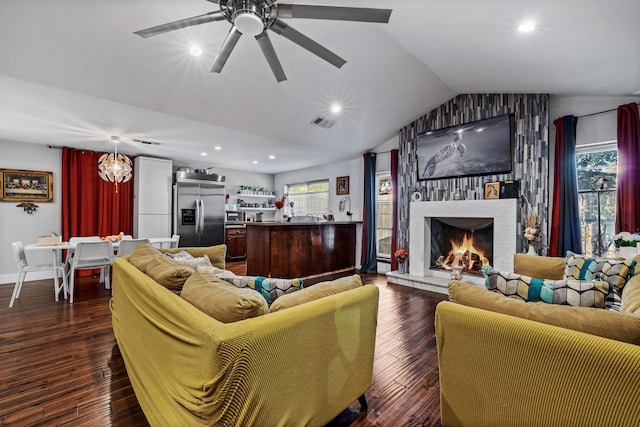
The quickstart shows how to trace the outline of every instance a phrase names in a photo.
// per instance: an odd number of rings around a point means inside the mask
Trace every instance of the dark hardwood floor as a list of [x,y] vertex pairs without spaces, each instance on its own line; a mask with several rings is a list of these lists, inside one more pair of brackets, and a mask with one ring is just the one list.
[[[20,298],[11,310],[8,305],[13,288],[12,284],[0,285],[0,415],[0,425],[27,426],[71,425],[76,426],[148,426],[133,392],[111,328],[109,305],[110,292],[99,286],[94,278],[80,278],[76,286],[76,301],[71,305],[63,300],[54,302],[52,280],[25,282]],[[439,392],[437,358],[433,324],[435,306],[447,296],[386,283],[386,276],[363,274],[363,282],[377,285],[380,290],[380,301],[373,383],[366,395],[369,408],[352,423],[351,427],[372,426],[440,426]],[[244,263],[228,263],[228,268],[239,274],[244,273]],[[355,411],[359,408],[357,401],[351,406]]]

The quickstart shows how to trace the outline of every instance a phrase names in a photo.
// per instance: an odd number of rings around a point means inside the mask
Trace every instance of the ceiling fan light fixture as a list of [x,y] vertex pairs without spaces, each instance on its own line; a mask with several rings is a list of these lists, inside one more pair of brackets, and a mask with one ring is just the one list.
[[238,30],[244,35],[251,36],[255,36],[261,33],[264,29],[264,25],[260,17],[254,13],[248,12],[243,12],[236,15],[234,19],[234,24]]

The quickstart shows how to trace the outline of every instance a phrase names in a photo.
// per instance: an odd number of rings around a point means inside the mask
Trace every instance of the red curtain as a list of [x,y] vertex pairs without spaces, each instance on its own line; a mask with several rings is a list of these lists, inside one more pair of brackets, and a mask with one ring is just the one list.
[[119,233],[132,234],[133,230],[133,183],[136,175],[128,182],[118,184],[117,191],[114,183],[107,182],[101,179],[98,174],[98,159],[102,153],[98,153],[86,150],[77,150],[65,147],[62,153],[62,237],[66,242],[71,237],[98,235],[99,236],[114,235]]
[[390,151],[391,159],[390,170],[392,186],[392,224],[391,247],[391,263],[390,267],[391,271],[397,270],[397,263],[396,258],[394,255],[397,248],[398,211],[398,198],[399,194],[398,179],[398,149],[394,149]]
[[618,154],[616,208],[616,232],[627,231],[633,233],[640,231],[640,210],[638,206],[638,185],[640,181],[640,116],[637,103],[618,106],[617,112],[617,140]]

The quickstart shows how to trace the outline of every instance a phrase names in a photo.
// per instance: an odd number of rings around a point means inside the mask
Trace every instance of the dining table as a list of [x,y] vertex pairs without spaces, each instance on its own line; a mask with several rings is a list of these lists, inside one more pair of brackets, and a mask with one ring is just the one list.
[[[56,295],[62,290],[64,293],[64,297],[66,300],[68,292],[67,273],[68,266],[60,262],[62,250],[74,251],[78,242],[59,242],[61,243],[51,245],[49,244],[39,244],[35,243],[29,244],[24,247],[25,251],[42,251],[47,250],[51,251],[52,257],[52,268]],[[148,238],[150,245],[164,247],[165,244],[170,245],[174,240],[170,237],[160,237],[156,238]],[[64,266],[65,272],[60,285],[58,278],[58,272],[57,267]],[[113,240],[112,245],[115,252],[118,249],[120,240]]]

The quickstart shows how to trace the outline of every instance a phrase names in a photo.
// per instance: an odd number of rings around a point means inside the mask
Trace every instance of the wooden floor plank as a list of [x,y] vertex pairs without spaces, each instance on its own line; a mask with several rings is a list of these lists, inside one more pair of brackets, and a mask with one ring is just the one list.
[[[0,285],[0,382],[0,425],[31,426],[149,426],[137,402],[112,331],[109,307],[110,291],[97,284],[97,276],[78,279],[75,301],[72,306],[62,299],[58,303],[54,300],[52,280],[27,282],[13,308],[7,308],[14,284]],[[385,276],[362,274],[363,282],[376,285],[381,289],[372,387],[366,393],[369,409],[358,417],[350,426],[440,426],[440,415],[437,358],[433,326],[435,307],[445,296],[398,285],[387,284]],[[246,274],[246,265],[242,262],[232,262],[227,267],[238,274]],[[357,401],[350,406],[355,410],[360,409]]]

